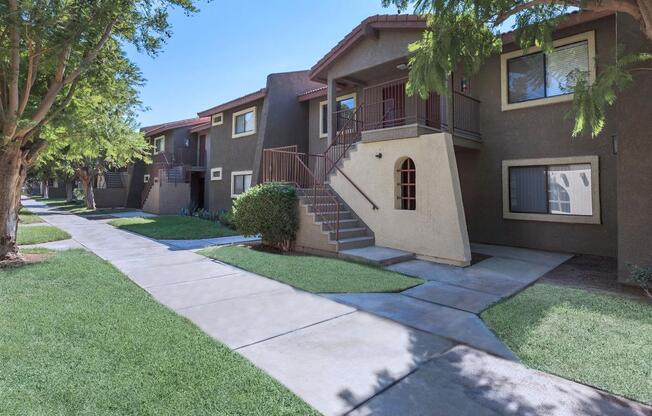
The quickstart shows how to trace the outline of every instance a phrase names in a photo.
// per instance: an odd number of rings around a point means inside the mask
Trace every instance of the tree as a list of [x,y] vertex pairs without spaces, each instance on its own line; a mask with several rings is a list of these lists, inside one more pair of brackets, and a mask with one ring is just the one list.
[[[16,237],[20,192],[28,169],[48,142],[41,134],[43,128],[61,113],[71,101],[80,83],[88,72],[96,67],[106,45],[112,43],[119,50],[122,44],[129,43],[153,55],[160,49],[165,39],[171,35],[168,20],[168,9],[178,5],[188,13],[196,11],[192,0],[74,0],[64,1],[28,0],[0,0],[0,191],[0,260],[18,257],[16,246]],[[107,53],[106,60],[113,56]]]
[[[566,18],[569,12],[578,8],[593,11],[609,11],[629,14],[639,23],[642,32],[652,43],[652,2],[648,0],[381,0],[384,6],[395,5],[401,12],[413,4],[414,12],[426,18],[427,27],[420,40],[410,45],[408,93],[426,97],[433,91],[443,95],[448,94],[449,78],[453,70],[460,69],[470,75],[477,73],[485,60],[490,56],[502,52],[502,42],[499,31],[509,18],[514,20],[515,41],[524,50],[533,45],[540,46],[546,53],[552,50],[552,33],[557,25]],[[582,74],[569,74],[569,89],[575,93],[572,115],[575,119],[573,136],[588,132],[594,137],[598,135],[604,126],[606,108],[614,103],[618,93],[630,85],[632,81],[632,71],[641,70],[635,64],[652,59],[652,54],[642,53],[620,55],[616,63],[603,68],[591,86]]]

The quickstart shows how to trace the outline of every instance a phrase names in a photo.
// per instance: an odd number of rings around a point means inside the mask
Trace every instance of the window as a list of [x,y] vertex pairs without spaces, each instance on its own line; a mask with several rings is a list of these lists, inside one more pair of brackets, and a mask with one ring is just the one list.
[[[337,98],[337,107],[336,111],[338,115],[338,130],[342,128],[348,119],[352,117],[356,107],[356,93],[343,96]],[[328,108],[327,101],[320,102],[320,119],[320,137],[323,138],[327,137],[328,133]]]
[[158,154],[164,152],[165,150],[165,136],[160,136],[153,139],[154,154]]
[[220,113],[212,115],[212,126],[222,125],[223,123],[223,113]]
[[245,136],[255,134],[256,130],[256,107],[252,107],[235,113],[233,115],[232,124],[232,136],[233,138]]
[[510,219],[522,219],[565,222],[599,223],[598,178],[598,160],[596,156],[512,161],[503,161],[503,187],[504,217]]
[[212,168],[210,171],[210,177],[211,181],[223,180],[222,179],[222,168],[220,167],[216,167],[218,168]]
[[144,183],[148,183],[150,179],[150,175],[149,174],[145,174],[143,180],[144,178]]
[[594,32],[588,32],[553,42],[554,50],[547,55],[536,48],[531,48],[524,56],[521,50],[501,55],[502,83],[502,109],[507,110],[572,100],[573,96],[572,90],[579,76],[593,83],[595,72],[594,51]]
[[251,185],[252,175],[253,171],[240,171],[238,172],[232,172],[231,177],[232,177],[231,184],[231,196],[234,197],[240,194],[245,192],[249,189]]
[[404,210],[416,210],[416,171],[414,161],[410,158],[406,158],[400,162],[400,165],[397,171],[398,175],[397,191],[398,191],[396,208]]

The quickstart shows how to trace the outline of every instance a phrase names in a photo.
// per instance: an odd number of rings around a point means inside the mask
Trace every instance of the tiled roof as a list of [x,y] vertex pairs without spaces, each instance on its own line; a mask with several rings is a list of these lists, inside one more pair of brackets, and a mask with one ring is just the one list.
[[426,26],[425,22],[420,16],[408,14],[397,14],[393,15],[377,15],[371,16],[365,19],[348,34],[311,68],[311,78],[315,78],[317,73],[323,69],[344,51],[356,43],[368,34],[368,27],[375,30],[382,29],[402,29],[423,30]]
[[197,118],[187,119],[170,122],[148,127],[141,129],[147,137],[164,132],[168,130],[173,129],[184,127],[189,127],[209,122],[211,118],[207,117],[199,117]]
[[327,94],[327,86],[323,86],[321,87],[312,89],[298,94],[298,100],[301,101],[306,101],[314,98],[326,96]]
[[[310,77],[314,80],[318,79],[317,74],[323,70],[340,55],[356,43],[368,35],[371,29],[372,31],[385,29],[402,30],[423,30],[426,26],[425,20],[421,17],[417,15],[397,15],[377,15],[368,17],[364,20],[349,33],[322,58],[312,67]],[[558,25],[557,29],[561,29],[598,19],[613,14],[613,12],[605,11],[601,12],[585,11],[577,11],[569,13],[568,18],[563,21]],[[514,32],[510,31],[502,34],[502,38],[504,45],[514,41]]]
[[243,96],[230,101],[211,108],[200,112],[197,114],[201,117],[208,116],[234,108],[257,100],[266,96],[266,88],[263,88],[257,91]]
[[204,123],[196,126],[190,129],[189,131],[190,133],[194,133],[209,129],[211,126],[210,120],[209,122]]

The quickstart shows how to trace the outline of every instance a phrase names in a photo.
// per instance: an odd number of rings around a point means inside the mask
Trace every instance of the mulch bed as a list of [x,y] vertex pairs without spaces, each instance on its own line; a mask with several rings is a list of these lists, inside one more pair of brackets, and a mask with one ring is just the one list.
[[47,253],[21,253],[19,258],[15,258],[7,260],[0,261],[0,269],[21,267],[27,265],[41,262],[46,260],[52,256],[55,252],[49,252]]
[[645,295],[641,289],[635,286],[622,284],[617,281],[617,260],[611,257],[607,257],[590,255],[577,255],[544,275],[538,282],[542,282],[590,290],[606,292],[623,295],[637,299],[649,301],[650,299]]

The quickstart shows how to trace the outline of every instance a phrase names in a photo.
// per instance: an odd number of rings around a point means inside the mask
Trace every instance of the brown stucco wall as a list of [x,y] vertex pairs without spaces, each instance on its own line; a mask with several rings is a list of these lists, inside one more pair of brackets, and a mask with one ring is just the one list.
[[[496,56],[489,59],[472,82],[473,93],[482,101],[480,113],[483,146],[481,150],[474,152],[457,153],[457,158],[470,237],[472,241],[521,246],[540,249],[613,256],[617,255],[616,157],[613,153],[611,136],[616,132],[617,127],[615,110],[610,110],[607,116],[607,127],[597,138],[585,137],[571,138],[572,119],[566,116],[572,106],[569,102],[501,112],[500,91],[501,86],[500,57]],[[574,156],[598,155],[600,167],[600,196],[602,219],[599,225],[554,223],[503,219],[502,206],[502,183],[501,164],[502,160]],[[601,65],[612,62],[611,52],[614,47],[614,20],[613,16],[562,31],[555,36],[562,37],[591,30],[596,30],[597,69],[599,73]]]
[[117,188],[95,189],[94,193],[96,205],[99,208],[105,208],[124,207],[127,195],[127,187]]
[[[231,173],[235,171],[244,171],[253,170],[255,152],[261,128],[261,118],[265,98],[224,112],[223,124],[211,127],[210,134],[207,138],[207,151],[209,163],[209,169],[218,167],[222,167],[222,180],[211,180],[208,174],[206,180],[206,189],[207,209],[214,211],[229,209],[231,205]],[[232,138],[232,115],[236,112],[256,106],[256,133],[247,136]]]
[[[618,254],[619,280],[626,282],[628,278],[628,263],[652,267],[652,110],[650,106],[650,100],[652,96],[652,73],[648,71],[635,71],[634,76],[634,85],[619,97],[616,105],[618,114],[618,167],[617,174],[618,196]],[[618,38],[620,43],[626,46],[625,53],[645,51],[652,52],[652,45],[642,36],[636,24],[627,15],[619,14],[618,19]],[[652,63],[636,65],[652,67]]]

